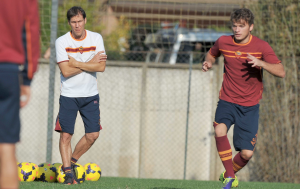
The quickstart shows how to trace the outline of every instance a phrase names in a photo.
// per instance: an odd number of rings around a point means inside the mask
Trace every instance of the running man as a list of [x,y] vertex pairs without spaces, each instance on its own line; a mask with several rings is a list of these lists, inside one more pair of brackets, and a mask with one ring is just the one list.
[[[60,132],[60,136],[59,147],[62,159],[63,168],[66,175],[64,184],[77,184],[74,166],[78,160],[93,144],[98,137],[101,128],[100,121],[99,98],[99,94],[97,88],[96,72],[104,72],[106,65],[106,57],[102,36],[97,33],[85,30],[85,25],[87,21],[85,11],[80,7],[74,6],[68,10],[67,15],[68,22],[71,27],[71,31],[60,37],[56,41],[56,48],[57,62],[61,72],[61,93],[59,101],[60,105],[59,111],[56,122],[55,131]],[[75,122],[78,110],[79,111],[84,123],[85,129],[85,135],[80,139],[72,154],[71,141],[74,130]]]
[[[234,35],[228,36],[221,36],[207,54],[204,62],[202,68],[204,72],[208,71],[217,58],[222,54],[224,57],[224,71],[222,87],[219,94],[219,100],[215,116],[215,121],[213,124],[215,131],[215,136],[217,149],[222,162],[226,170],[221,174],[220,179],[224,184],[223,188],[227,189],[238,186],[238,181],[235,174],[245,166],[251,158],[257,141],[257,137],[259,116],[259,102],[262,97],[263,88],[262,77],[262,71],[265,70],[275,76],[285,78],[285,72],[283,66],[268,43],[250,34],[254,26],[254,14],[248,9],[243,8],[234,11],[231,15],[232,29]],[[232,152],[230,144],[227,137],[227,133],[232,124],[235,124],[234,131],[233,142],[235,150],[240,152],[232,159]]]
[[[19,188],[18,170],[16,164],[17,162],[15,154],[15,144],[20,141],[20,119],[19,114],[22,107],[26,106],[29,101],[31,92],[30,86],[33,76],[37,69],[38,59],[40,55],[39,34],[39,23],[38,4],[36,0],[2,0],[0,8],[0,25],[1,29],[0,42],[0,188],[6,188],[15,189]],[[19,72],[19,65],[23,65],[23,70]]]

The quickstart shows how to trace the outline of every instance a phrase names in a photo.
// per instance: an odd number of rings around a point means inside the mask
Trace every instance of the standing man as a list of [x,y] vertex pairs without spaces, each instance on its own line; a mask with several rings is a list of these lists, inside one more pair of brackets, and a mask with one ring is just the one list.
[[[19,188],[18,176],[15,153],[15,145],[20,139],[20,125],[19,110],[27,104],[30,98],[30,84],[34,74],[37,69],[38,59],[40,55],[39,38],[39,22],[38,5],[36,0],[2,0],[0,8],[0,26],[1,30],[0,41],[0,188],[6,188],[15,189]],[[20,73],[19,69],[19,65],[23,65],[24,69]]]
[[[218,104],[213,125],[215,130],[215,136],[217,149],[222,162],[226,171],[221,174],[220,179],[224,184],[224,189],[238,186],[238,181],[235,174],[246,165],[252,156],[256,145],[258,128],[259,112],[259,101],[262,97],[263,88],[262,77],[262,71],[265,70],[275,76],[285,78],[285,72],[283,66],[268,43],[250,34],[254,25],[254,14],[248,9],[243,8],[234,11],[231,15],[232,29],[234,35],[228,36],[223,36],[219,38],[206,56],[202,69],[205,72],[211,68],[217,57],[224,55],[224,71],[222,87],[220,91]],[[227,136],[228,129],[235,123],[233,141],[235,150],[240,152],[232,159],[232,151]]]
[[[61,72],[61,94],[59,102],[60,106],[55,128],[55,131],[60,132],[60,138],[59,147],[62,159],[64,171],[66,175],[64,184],[77,184],[74,166],[77,161],[93,144],[98,137],[101,128],[100,121],[99,98],[97,87],[97,83],[96,72],[104,72],[106,65],[106,56],[102,36],[97,33],[86,30],[85,31],[86,17],[85,11],[80,7],[74,6],[68,10],[67,15],[68,22],[71,27],[71,31],[60,37],[56,41],[56,48],[57,62]],[[75,122],[78,110],[79,111],[84,123],[85,129],[85,134],[77,144],[73,153],[72,154],[71,141],[74,130]]]

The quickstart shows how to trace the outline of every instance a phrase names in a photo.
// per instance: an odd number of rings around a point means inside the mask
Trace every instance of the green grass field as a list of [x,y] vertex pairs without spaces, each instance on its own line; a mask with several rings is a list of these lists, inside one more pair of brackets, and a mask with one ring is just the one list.
[[[95,182],[85,182],[82,184],[74,185],[68,186],[70,185],[65,185],[58,183],[27,182],[29,183],[22,182],[19,189],[54,189],[67,188],[72,189],[70,188],[93,189],[105,189],[103,188],[112,189],[192,189],[196,188],[205,189],[221,189],[223,185],[219,182],[215,181],[210,181],[180,180],[172,180],[150,179],[137,179],[129,178],[107,177],[102,177],[99,181]],[[238,189],[300,189],[300,184],[280,183],[274,183],[252,182],[240,182]]]

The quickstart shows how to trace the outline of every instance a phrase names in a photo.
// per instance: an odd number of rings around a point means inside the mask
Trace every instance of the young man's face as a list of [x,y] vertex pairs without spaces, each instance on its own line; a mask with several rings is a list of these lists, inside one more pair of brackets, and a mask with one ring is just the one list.
[[233,21],[232,24],[232,28],[234,36],[236,42],[241,43],[247,43],[249,41],[250,33],[251,32],[253,28],[253,23],[250,27],[249,25],[246,21],[242,20],[238,20],[240,21]]
[[76,38],[79,38],[84,35],[85,30],[84,29],[86,22],[86,17],[85,20],[81,14],[77,14],[79,15],[74,16],[70,19],[69,24],[71,27],[73,36]]

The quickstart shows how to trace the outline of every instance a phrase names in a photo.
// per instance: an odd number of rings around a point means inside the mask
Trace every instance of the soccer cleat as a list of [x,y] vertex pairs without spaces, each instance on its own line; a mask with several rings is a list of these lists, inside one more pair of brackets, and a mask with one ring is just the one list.
[[73,175],[73,184],[76,184],[81,183],[77,181],[76,171],[75,170],[76,166],[77,165],[73,164],[71,166],[71,171]]
[[64,178],[64,180],[63,184],[69,185],[73,184],[73,182],[74,180],[72,175],[70,174],[66,174]]
[[222,189],[230,189],[232,187],[232,183],[233,183],[235,179],[230,177],[226,178],[225,177],[224,184],[224,185]]
[[220,181],[223,183],[225,179],[224,176],[224,175],[226,171],[225,171],[222,173],[221,174],[219,178],[219,182]]
[[78,184],[78,182],[74,179],[73,178],[73,183],[71,184]]
[[[239,182],[236,175],[235,176],[235,180],[233,182],[231,187],[234,188],[234,187],[238,187]],[[219,178],[219,182],[220,180],[223,184],[225,180],[224,175],[226,171],[225,171],[222,173],[221,174]]]

